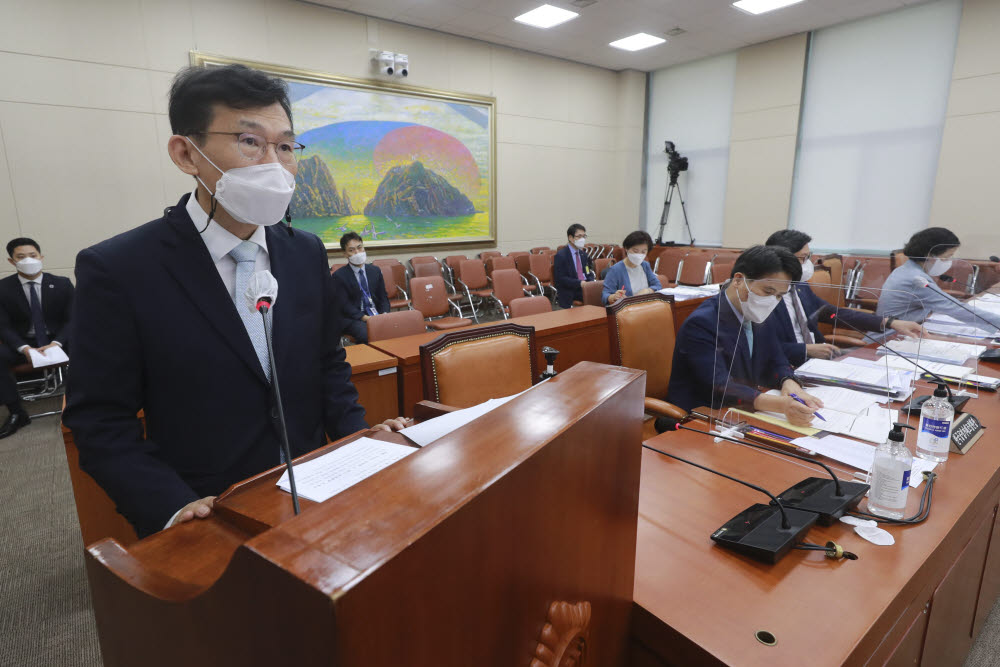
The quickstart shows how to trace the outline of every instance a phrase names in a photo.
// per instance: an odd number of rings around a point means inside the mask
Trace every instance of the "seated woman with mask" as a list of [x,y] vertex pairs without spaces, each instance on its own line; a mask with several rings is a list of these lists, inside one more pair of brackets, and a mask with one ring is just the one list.
[[931,313],[950,316],[964,323],[982,328],[1000,328],[1000,318],[988,312],[972,313],[955,298],[941,290],[933,279],[946,273],[952,266],[954,256],[960,245],[958,237],[947,228],[933,227],[916,232],[902,249],[908,260],[892,272],[885,281],[877,307],[877,314],[881,316],[892,316],[900,319],[924,321]]
[[627,235],[622,245],[627,254],[624,260],[611,266],[605,273],[602,300],[606,305],[610,305],[625,297],[646,294],[662,289],[661,284],[645,259],[654,242],[646,231],[635,231]]
[[[796,379],[774,328],[774,318],[769,318],[793,282],[801,278],[801,263],[791,252],[782,247],[754,246],[743,252],[734,264],[730,280],[719,294],[706,299],[683,323],[676,338],[671,375],[666,400],[686,410],[708,405],[713,408],[736,407],[783,414],[790,423],[801,426],[812,424],[814,411],[823,405],[821,400],[806,393]],[[767,395],[761,391],[761,387],[780,389],[780,395]]]

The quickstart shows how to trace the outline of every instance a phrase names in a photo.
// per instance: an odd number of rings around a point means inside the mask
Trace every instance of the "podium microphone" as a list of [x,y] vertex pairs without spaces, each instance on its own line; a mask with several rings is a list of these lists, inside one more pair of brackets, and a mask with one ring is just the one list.
[[768,496],[772,504],[755,504],[735,516],[711,535],[711,539],[718,545],[759,561],[770,564],[776,563],[792,549],[798,546],[803,536],[817,521],[818,515],[814,513],[785,507],[776,496],[761,487],[669,453],[643,443],[642,447],[746,486]]
[[[933,378],[939,386],[943,386],[947,394],[949,402],[953,407],[959,413],[968,400],[967,396],[957,398],[953,396],[951,389],[942,377],[872,337],[866,332],[844,320],[837,319],[837,322],[844,325],[860,334],[866,339],[878,345],[894,355],[904,359]],[[826,321],[831,323],[837,317],[837,309],[829,305],[823,305],[813,316],[818,321]],[[909,404],[902,409],[909,414],[918,414],[923,404],[931,396],[924,396],[918,399],[911,400]]]
[[818,524],[826,526],[832,525],[849,511],[857,506],[870,488],[868,484],[850,481],[842,482],[828,466],[811,458],[758,443],[732,438],[716,432],[708,432],[678,424],[676,429],[700,433],[707,436],[797,459],[822,467],[831,476],[830,480],[817,477],[810,477],[796,484],[777,496],[777,500],[787,507],[818,514]]
[[272,396],[278,415],[283,456],[288,476],[294,511],[297,516],[300,512],[299,500],[295,481],[284,413],[282,405],[272,341],[271,324],[268,314],[277,299],[278,285],[276,278],[268,271],[260,271],[251,276],[245,294],[248,304],[261,314],[267,347],[271,381],[273,392]]

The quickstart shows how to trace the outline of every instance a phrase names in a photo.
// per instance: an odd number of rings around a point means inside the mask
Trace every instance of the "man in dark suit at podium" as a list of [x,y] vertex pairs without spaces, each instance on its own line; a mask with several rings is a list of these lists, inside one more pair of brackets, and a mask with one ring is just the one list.
[[[42,272],[42,255],[38,243],[31,238],[14,238],[7,244],[8,260],[17,270],[16,274],[0,280],[0,362],[8,369],[28,362],[29,349],[35,349],[41,352],[53,347],[67,347],[69,340],[69,326],[74,287],[68,278]],[[8,418],[0,428],[0,439],[8,437],[31,421],[22,406],[13,373],[7,370],[0,370],[0,400],[9,410]]]
[[[341,306],[329,272],[325,245],[314,235],[280,224],[292,195],[300,146],[294,138],[287,87],[281,80],[242,66],[187,68],[176,77],[170,92],[169,115],[173,134],[166,148],[176,166],[195,180],[195,189],[159,218],[80,252],[76,262],[77,290],[73,327],[74,355],[64,422],[72,429],[80,454],[80,464],[105,490],[141,536],[211,513],[215,496],[234,483],[280,463],[280,432],[261,317],[244,298],[252,274],[269,269],[280,285],[272,311],[273,347],[293,457],[367,426],[340,342]],[[382,428],[402,427],[400,420],[389,420]],[[136,416],[143,409],[147,433]]]
[[559,305],[563,308],[571,308],[574,300],[582,301],[582,283],[597,280],[593,261],[583,251],[587,239],[585,226],[579,224],[572,224],[567,231],[568,244],[556,253],[553,262],[553,277],[557,291]]
[[371,316],[390,312],[390,304],[381,270],[377,267],[366,263],[367,257],[361,236],[354,232],[347,232],[340,240],[340,245],[349,263],[334,272],[334,278],[344,292],[344,307],[345,333],[350,334],[358,343],[368,343],[367,322]]

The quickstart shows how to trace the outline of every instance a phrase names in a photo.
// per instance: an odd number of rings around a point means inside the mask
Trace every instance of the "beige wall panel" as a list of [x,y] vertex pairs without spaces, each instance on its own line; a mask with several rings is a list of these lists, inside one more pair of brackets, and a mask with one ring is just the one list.
[[501,115],[497,123],[498,141],[504,143],[513,143],[553,147],[573,148],[583,150],[591,150],[610,151],[615,149],[616,128],[609,127],[585,125],[520,116]]
[[951,87],[947,113],[949,117],[988,112],[1000,111],[1000,71],[997,73],[962,79],[953,79]]
[[764,242],[770,233],[787,226],[792,177],[793,160],[788,157],[794,155],[796,137],[790,136],[731,143],[723,242],[725,246],[743,247]]
[[1000,162],[997,158],[996,146],[1000,143],[1000,112],[994,112],[950,118],[946,120],[942,143],[935,194],[930,217],[931,225],[948,227],[958,235],[962,242],[962,257],[983,258],[1000,253],[1000,231],[997,224],[997,185],[1000,181]]
[[964,0],[962,17],[953,73],[953,79],[958,79],[1000,72],[1000,48],[998,48],[998,36],[1000,29],[1000,3],[995,0]]
[[803,33],[744,48],[739,52],[734,91],[733,109],[735,113],[800,104],[807,34]]
[[[161,215],[162,188],[157,153],[154,115],[35,105],[4,103],[0,105],[0,122],[3,128],[13,191],[23,232],[36,238],[45,247],[47,266],[54,268],[71,268],[80,249]],[[100,144],[89,148],[81,137]]]
[[569,82],[568,94],[569,98],[568,118],[570,122],[596,126],[613,127],[618,124],[618,104],[617,95],[608,92],[617,90],[618,82],[616,73],[592,67],[564,63],[563,66],[567,71]]
[[[5,129],[1,120],[0,123],[0,236],[0,242],[5,245],[7,241],[21,234],[17,212],[12,190],[4,139]],[[0,262],[0,267],[4,266]]]
[[570,85],[567,69],[577,66],[556,60],[496,46],[493,53],[494,94],[497,99],[498,113],[566,121],[569,117]]
[[173,73],[189,63],[188,52],[195,47],[192,7],[193,0],[176,0],[168,3],[162,0],[140,0],[143,42],[147,68]]
[[268,0],[204,0],[192,3],[194,34],[194,48],[203,52],[237,58],[266,62],[274,62],[269,46],[269,34],[267,16]]
[[797,135],[800,108],[798,104],[790,106],[778,107],[741,113],[732,114],[731,141],[741,141],[751,139],[782,136]]

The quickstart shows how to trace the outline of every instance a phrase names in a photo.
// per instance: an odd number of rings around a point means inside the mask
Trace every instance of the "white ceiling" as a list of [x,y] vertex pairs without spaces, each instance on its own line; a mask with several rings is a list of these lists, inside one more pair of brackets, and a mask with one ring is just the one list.
[[[615,70],[630,69],[649,71],[737,49],[744,46],[886,12],[927,0],[806,0],[796,5],[758,16],[749,15],[732,7],[731,0],[602,0],[583,8],[574,7],[569,0],[307,0],[313,3],[543,54]],[[545,3],[579,12],[580,16],[555,28],[539,29],[513,22],[514,17]],[[609,42],[641,31],[667,38],[667,43],[637,52],[625,52],[608,46]],[[686,30],[685,34],[670,38],[666,33],[676,27]]]

